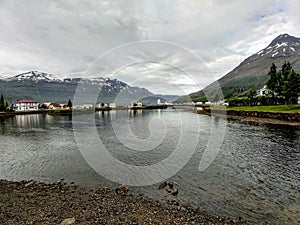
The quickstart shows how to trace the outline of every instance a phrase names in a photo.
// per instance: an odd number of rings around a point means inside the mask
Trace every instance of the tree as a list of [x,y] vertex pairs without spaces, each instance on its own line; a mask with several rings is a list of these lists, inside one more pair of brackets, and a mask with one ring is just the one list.
[[72,102],[70,99],[69,99],[67,106],[71,109],[72,109],[72,105],[73,107]]
[[285,61],[282,66],[280,71],[278,71],[277,73],[275,64],[273,62],[268,74],[270,78],[267,83],[267,87],[271,90],[272,98],[274,99],[274,103],[278,103],[279,102],[287,104],[287,103],[296,104],[298,100],[298,98],[300,94],[300,75],[293,70],[292,66],[289,62]]
[[300,75],[293,70],[288,74],[287,80],[285,86],[285,99],[286,103],[297,104],[299,95],[300,95]]
[[5,103],[3,95],[1,95],[0,100],[0,111],[5,111]]
[[268,73],[269,77],[270,77],[268,81],[267,82],[267,88],[271,90],[272,91],[272,95],[275,96],[276,92],[278,89],[279,81],[280,83],[277,71],[277,68],[275,64],[273,62],[270,68],[270,71]]
[[292,72],[292,67],[290,63],[286,61],[285,61],[283,65],[282,64],[281,74],[283,81],[287,81],[290,73]]
[[255,104],[255,100],[254,100],[256,95],[256,91],[252,89],[251,89],[248,94],[248,95],[250,106],[253,106]]

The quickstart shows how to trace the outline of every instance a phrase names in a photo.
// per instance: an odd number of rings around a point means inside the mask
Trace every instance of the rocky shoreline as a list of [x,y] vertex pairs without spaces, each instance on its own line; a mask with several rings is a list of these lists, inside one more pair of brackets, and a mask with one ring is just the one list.
[[231,224],[245,224],[244,222],[213,216],[199,209],[195,209],[189,206],[182,205],[175,200],[165,203],[152,200],[142,195],[133,195],[125,188],[126,191],[115,190],[111,190],[107,188],[100,188],[97,190],[87,190],[72,183],[67,185],[62,181],[50,184],[30,181],[13,182],[13,181],[0,180],[0,224],[6,225],[39,224],[59,224],[63,225],[74,224],[155,224],[216,224],[220,225]]

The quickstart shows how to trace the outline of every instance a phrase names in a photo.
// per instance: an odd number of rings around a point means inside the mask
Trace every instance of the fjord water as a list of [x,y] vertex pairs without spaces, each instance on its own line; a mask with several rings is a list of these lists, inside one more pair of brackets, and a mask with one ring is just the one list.
[[[199,121],[200,129],[190,129],[191,139],[197,132],[198,140],[194,154],[185,167],[168,180],[173,182],[179,190],[179,194],[176,198],[171,196],[164,190],[158,190],[158,184],[153,185],[129,188],[132,192],[145,194],[156,199],[174,199],[206,210],[212,214],[237,218],[241,217],[254,222],[266,222],[272,224],[300,224],[300,129],[294,127],[267,125],[257,125],[231,121],[195,114],[190,111],[164,110],[153,110],[135,111],[119,110],[121,111],[100,112],[95,114],[95,126],[103,144],[114,157],[126,163],[136,165],[152,165],[168,157],[175,149],[181,136],[181,127],[182,117],[192,122]],[[85,114],[70,116],[30,115],[20,115],[0,120],[0,179],[15,180],[33,180],[51,182],[64,178],[84,186],[93,188],[103,186],[114,188],[119,185],[100,176],[86,163],[77,146],[72,127],[72,119],[78,121],[84,120]],[[134,136],[142,140],[151,136],[149,124],[155,122],[158,126],[151,126],[151,132],[161,132],[162,128],[166,129],[166,133],[151,150],[147,151],[138,151],[130,149],[122,144],[120,140],[126,140],[126,132],[122,138],[115,135],[118,123],[122,128],[122,121],[127,121]],[[205,171],[199,172],[199,164],[212,130],[222,129],[226,126],[225,135],[220,151],[213,162]],[[194,141],[186,139],[184,144],[189,145]],[[82,135],[89,136],[85,131],[83,122]],[[118,121],[112,127],[112,118]],[[131,143],[130,136],[127,141]]]

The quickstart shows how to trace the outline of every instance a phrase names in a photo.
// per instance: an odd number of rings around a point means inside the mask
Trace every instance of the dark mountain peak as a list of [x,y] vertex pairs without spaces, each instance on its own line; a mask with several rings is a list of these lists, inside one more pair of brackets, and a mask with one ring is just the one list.
[[264,49],[246,59],[246,63],[258,60],[261,60],[261,58],[276,58],[289,57],[293,55],[298,57],[298,56],[300,52],[300,38],[293,37],[288,34],[282,34],[278,36]]
[[298,43],[300,43],[300,38],[297,38],[293,36],[291,36],[288,34],[282,34],[278,36],[271,42],[272,43],[268,46],[274,46],[278,44],[281,44],[286,43],[288,45],[292,45]]

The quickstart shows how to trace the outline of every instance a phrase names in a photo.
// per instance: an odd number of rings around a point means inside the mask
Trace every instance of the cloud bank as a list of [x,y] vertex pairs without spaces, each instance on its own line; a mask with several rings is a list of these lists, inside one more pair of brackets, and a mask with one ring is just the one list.
[[[0,2],[0,12],[1,16],[0,25],[0,76],[13,75],[31,70],[38,70],[54,74],[63,77],[81,77],[97,58],[120,45],[137,41],[150,40],[158,40],[172,43],[182,46],[201,58],[203,62],[211,72],[209,77],[200,73],[197,79],[202,87],[230,71],[244,59],[268,45],[279,34],[286,33],[300,37],[300,18],[298,14],[300,10],[300,3],[296,0],[261,0],[248,1],[232,0],[224,1],[220,0],[202,1],[183,0],[123,1],[92,0],[88,1],[29,1],[5,0]],[[199,90],[199,85],[195,85],[193,81],[182,71],[170,65],[156,62],[145,62],[124,66],[115,76],[128,83],[143,86],[155,93],[174,94],[179,93],[178,85],[187,93]],[[198,65],[193,65],[186,60],[181,52],[170,55],[166,52],[161,52],[160,58],[178,64],[197,70]],[[149,58],[148,52],[141,51],[127,57],[142,59]],[[95,75],[109,73],[103,64],[102,71]],[[109,63],[115,63],[113,58]]]

